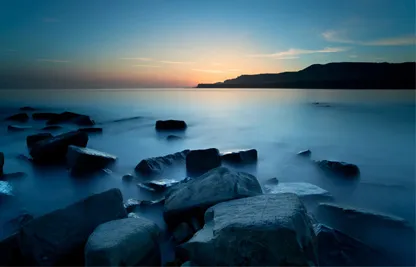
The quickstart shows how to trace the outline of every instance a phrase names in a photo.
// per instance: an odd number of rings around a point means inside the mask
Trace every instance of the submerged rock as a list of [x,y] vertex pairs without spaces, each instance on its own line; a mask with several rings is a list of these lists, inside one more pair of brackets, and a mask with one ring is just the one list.
[[247,173],[231,171],[223,166],[210,171],[195,179],[191,179],[185,183],[181,183],[173,187],[169,192],[166,197],[164,208],[164,219],[169,224],[177,225],[179,223],[191,219],[192,217],[201,218],[206,209],[215,204],[228,200],[258,195],[263,193],[260,185],[255,177]]
[[115,156],[102,152],[93,149],[74,146],[70,145],[68,149],[66,157],[67,159],[67,164],[71,169],[71,174],[76,175],[80,175],[90,173],[105,168],[109,165],[115,162],[117,158]]
[[95,124],[95,122],[88,116],[71,112],[65,112],[58,114],[52,118],[47,121],[48,126],[49,125],[63,123],[73,123],[80,126],[91,126]]
[[132,181],[134,178],[135,177],[131,174],[127,174],[122,176],[122,180],[126,182]]
[[185,130],[187,127],[187,123],[186,125],[185,121],[179,120],[157,120],[155,126],[156,130]]
[[124,218],[126,219],[115,220],[99,225],[90,236],[85,246],[85,266],[160,266],[161,262],[161,255],[158,242],[158,238],[160,230],[158,226],[153,222],[143,218]]
[[101,128],[89,127],[87,128],[81,128],[77,130],[79,131],[89,133],[102,133],[103,131],[103,129]]
[[74,131],[63,134],[44,140],[37,142],[35,146],[32,147],[30,153],[35,163],[53,163],[60,162],[65,160],[69,145],[72,145],[80,147],[86,147],[88,140],[88,135],[85,133]]
[[184,160],[186,156],[189,152],[189,150],[184,150],[184,151],[166,155],[167,156],[149,158],[141,161],[139,163],[135,168],[136,171],[144,175],[154,175],[162,173],[165,167],[172,165],[177,161]]
[[8,131],[13,132],[18,132],[27,130],[33,128],[30,126],[26,126],[12,125],[8,125]]
[[174,135],[168,135],[166,138],[166,140],[171,141],[184,139],[182,137]]
[[276,185],[268,184],[264,185],[265,192],[272,194],[289,193],[293,193],[302,198],[332,198],[331,194],[326,190],[312,184],[303,182],[283,182],[285,183],[280,183]]
[[193,262],[199,265],[216,266],[304,266],[319,265],[315,252],[316,237],[312,225],[309,220],[304,206],[297,196],[293,194],[279,194],[277,195],[264,195],[233,200],[217,204],[206,211],[204,228],[196,233],[189,241],[180,246],[180,250]]
[[272,185],[276,185],[280,182],[279,181],[276,177],[268,179],[265,181],[265,184]]
[[228,153],[221,156],[221,159],[226,162],[233,163],[250,163],[257,162],[258,154],[256,149],[252,149],[243,151]]
[[193,150],[189,152],[187,156],[186,157],[186,167],[189,172],[193,172],[198,173],[205,172],[220,166],[221,164],[221,158],[218,149],[212,148],[209,149]]
[[25,113],[17,113],[19,114],[15,114],[5,119],[11,121],[25,122],[29,120],[29,116]]
[[175,185],[179,184],[179,181],[171,179],[160,179],[162,180],[157,180],[141,183],[145,186],[149,188],[153,189],[154,192],[160,192],[164,191],[169,188]]
[[26,143],[28,148],[30,148],[34,146],[37,142],[48,139],[53,137],[53,135],[49,133],[40,133],[38,134],[30,135],[26,137]]
[[28,106],[24,106],[26,107],[21,107],[20,110],[23,111],[35,111],[36,109],[32,107]]
[[348,177],[358,176],[360,172],[360,171],[357,165],[349,163],[336,161],[322,160],[317,162],[318,166],[322,169],[328,171],[330,171],[336,174],[342,175]]
[[50,131],[63,129],[62,128],[62,126],[56,125],[48,125],[50,126],[46,126],[41,129],[42,130],[46,130]]
[[187,223],[183,222],[176,227],[172,234],[174,239],[176,243],[182,243],[188,240],[192,237],[194,233],[191,228]]
[[4,153],[2,152],[0,152],[0,178],[3,174],[3,172],[4,160],[5,162],[4,157]]
[[32,119],[35,120],[49,120],[53,119],[59,115],[58,113],[42,112],[40,113],[33,113],[32,115]]
[[84,253],[84,245],[90,235],[97,226],[106,222],[123,218],[127,216],[126,212],[123,206],[122,195],[119,189],[112,189],[102,193],[96,194],[84,199],[69,206],[36,218],[22,227],[19,233],[19,241],[22,254],[30,263],[40,266],[73,265],[83,265]]
[[309,150],[304,150],[297,153],[297,155],[302,157],[309,158],[311,157],[312,152],[308,149]]

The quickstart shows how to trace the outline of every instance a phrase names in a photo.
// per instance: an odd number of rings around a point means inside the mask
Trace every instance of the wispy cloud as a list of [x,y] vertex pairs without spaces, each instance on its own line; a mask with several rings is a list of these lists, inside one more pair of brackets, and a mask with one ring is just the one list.
[[153,61],[153,59],[152,58],[138,57],[124,57],[126,58],[121,58],[121,60],[130,60],[145,61]]
[[50,17],[44,17],[43,19],[42,17],[42,22],[47,23],[52,23],[59,22],[60,20],[56,18]]
[[401,37],[389,38],[376,40],[367,42],[365,42],[362,44],[369,46],[398,46],[415,45],[416,43],[416,36],[403,36]]
[[345,31],[338,31],[330,30],[322,33],[322,37],[326,40],[332,42],[341,43],[352,44],[356,42],[346,37],[346,35]]
[[68,60],[64,60],[50,59],[45,59],[41,58],[43,59],[37,59],[37,61],[42,62],[58,63],[69,63],[69,61]]
[[298,58],[299,55],[311,54],[320,53],[333,53],[342,52],[348,50],[348,48],[338,47],[328,47],[326,48],[317,50],[313,50],[297,49],[292,48],[286,51],[278,52],[270,54],[265,54],[249,55],[249,57],[272,58],[277,59],[293,59]]
[[174,61],[162,60],[164,61],[159,61],[160,63],[169,64],[192,64],[195,62],[188,62],[178,61]]
[[203,69],[193,69],[191,70],[200,72],[213,73],[224,73],[224,71],[220,70]]
[[154,68],[158,68],[161,66],[151,65],[137,64],[139,65],[132,65],[132,67],[145,67]]
[[345,31],[337,31],[331,30],[325,32],[321,34],[324,39],[330,42],[341,43],[345,43],[358,45],[369,46],[399,46],[416,45],[416,35],[410,35],[395,37],[379,39],[367,41],[354,40],[347,37]]

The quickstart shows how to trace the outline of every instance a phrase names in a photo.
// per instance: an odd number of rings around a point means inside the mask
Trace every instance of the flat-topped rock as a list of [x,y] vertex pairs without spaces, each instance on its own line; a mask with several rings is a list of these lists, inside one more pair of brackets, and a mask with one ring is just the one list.
[[89,116],[81,114],[70,112],[65,112],[58,114],[52,118],[47,121],[48,125],[64,123],[72,123],[81,126],[91,126],[95,124],[95,123]]
[[88,140],[88,134],[76,131],[63,134],[44,140],[38,142],[31,148],[30,154],[35,162],[44,164],[49,163],[61,162],[61,161],[65,160],[69,145],[72,145],[80,147],[86,147]]
[[156,224],[151,221],[140,217],[128,218],[112,221],[99,225],[90,236],[85,246],[85,266],[160,266],[161,260],[158,238],[160,230]]
[[360,172],[360,171],[357,165],[340,161],[320,160],[322,161],[317,161],[318,166],[325,171],[328,171],[333,173],[339,175],[347,177],[354,177],[359,176]]
[[180,161],[185,159],[185,158],[189,152],[189,150],[186,150],[172,154],[165,155],[165,156],[149,158],[148,159],[144,159],[138,163],[138,164],[135,168],[136,171],[144,175],[152,175],[161,174],[167,166],[169,166],[173,165],[176,161]]
[[106,222],[123,218],[127,216],[126,210],[124,209],[122,195],[119,189],[112,189],[102,193],[96,194],[84,199],[69,206],[36,218],[22,227],[19,236],[20,249],[24,257],[32,264],[40,266],[53,266],[60,265],[71,266],[84,264],[84,246],[89,237],[98,226]]
[[265,184],[264,187],[266,193],[274,194],[287,193],[293,193],[297,195],[302,198],[332,198],[331,194],[326,190],[312,184],[303,182],[283,182],[276,184]]
[[257,162],[258,154],[256,149],[249,149],[251,150],[246,150],[242,151],[227,153],[222,155],[221,157],[222,161],[226,162],[239,164],[244,163],[252,163]]
[[66,157],[67,161],[67,166],[71,169],[71,173],[75,175],[79,175],[93,172],[105,168],[116,161],[117,157],[107,153],[92,149],[70,145],[68,149]]
[[11,121],[25,122],[29,120],[29,116],[25,113],[17,113],[19,114],[15,114],[10,116],[6,118],[6,120]]
[[30,135],[26,137],[26,143],[28,148],[30,148],[34,146],[37,142],[48,139],[53,137],[53,135],[49,133],[40,133],[38,134]]
[[187,125],[185,121],[179,120],[157,120],[155,126],[156,130],[185,130],[187,127]]
[[307,215],[306,210],[299,198],[293,194],[278,194],[276,195],[263,195],[238,199],[220,203],[208,209],[205,214],[205,224],[202,230],[198,231],[190,240],[180,246],[181,252],[198,265],[215,266],[317,266],[318,262],[315,252],[316,237],[312,226]]
[[30,126],[13,125],[8,125],[7,131],[8,130],[10,132],[19,132],[31,129],[33,128]]
[[174,226],[193,217],[201,218],[206,209],[218,203],[229,200],[262,194],[262,189],[255,176],[245,173],[232,171],[224,167],[219,167],[204,174],[199,177],[177,185],[170,189],[166,197],[164,208],[164,218],[167,223]]
[[191,150],[186,157],[186,167],[189,172],[196,173],[202,173],[210,170],[220,166],[221,164],[221,158],[218,149],[212,148],[208,148],[210,149]]

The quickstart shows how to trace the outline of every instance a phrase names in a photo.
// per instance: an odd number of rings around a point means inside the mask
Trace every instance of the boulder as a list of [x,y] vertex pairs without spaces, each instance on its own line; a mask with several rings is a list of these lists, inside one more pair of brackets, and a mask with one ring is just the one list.
[[36,109],[32,107],[28,106],[24,106],[26,107],[21,107],[20,110],[23,111],[35,111]]
[[167,156],[148,158],[149,159],[144,159],[141,161],[139,163],[135,168],[136,171],[143,175],[156,175],[162,173],[165,167],[172,165],[177,161],[179,161],[184,160],[187,155],[189,152],[189,150],[184,150],[184,151],[166,155]]
[[302,157],[309,158],[311,157],[311,153],[313,153],[308,149],[309,150],[304,150],[297,153],[297,155]]
[[79,131],[89,133],[102,133],[103,131],[103,129],[101,128],[91,127],[87,127],[89,128],[81,128],[77,130]]
[[5,162],[4,157],[4,153],[2,152],[0,152],[0,178],[3,174],[3,172],[4,160]]
[[115,162],[117,158],[115,156],[102,152],[93,149],[69,145],[66,157],[67,159],[67,165],[71,170],[71,174],[78,175],[90,173],[105,168],[109,165]]
[[293,194],[279,194],[275,195],[263,195],[233,200],[217,204],[206,211],[204,228],[196,233],[189,241],[180,246],[180,252],[198,265],[221,266],[317,266],[318,262],[315,251],[316,237],[311,223],[308,218],[306,210],[299,198]]
[[212,148],[208,149],[196,150],[191,150],[186,157],[186,167],[189,172],[202,173],[220,166],[221,164],[221,158],[218,149]]
[[127,217],[130,218],[136,218],[140,219],[141,218],[138,214],[131,212],[132,213],[128,213]]
[[162,192],[171,187],[175,185],[179,184],[179,181],[172,179],[159,179],[161,180],[156,180],[142,183],[142,185],[147,186],[145,187],[153,189],[150,191],[158,192]]
[[26,126],[12,125],[8,125],[8,126],[7,130],[11,132],[19,132],[27,130],[33,128],[30,126]]
[[187,127],[187,123],[186,125],[185,121],[179,120],[158,120],[155,125],[156,130],[185,130]]
[[95,124],[95,122],[88,116],[71,112],[65,112],[58,114],[54,117],[48,120],[47,123],[48,125],[64,123],[73,123],[80,126],[91,126]]
[[135,177],[131,174],[127,174],[122,176],[122,180],[126,182],[132,181],[134,178]]
[[13,187],[12,186],[9,182],[5,181],[1,181],[0,179],[0,197],[3,196],[13,196],[12,189],[13,191]]
[[166,140],[171,141],[184,139],[182,137],[174,135],[168,135],[166,138]]
[[175,241],[175,242],[179,244],[184,242],[188,240],[192,237],[194,233],[190,226],[187,223],[183,222],[176,227],[172,234]]
[[144,218],[126,218],[124,219],[111,221],[100,225],[94,231],[88,239],[85,249],[85,266],[160,266],[161,262],[161,255],[158,240],[160,230],[156,224]]
[[332,198],[331,194],[326,190],[312,184],[303,182],[283,182],[276,185],[268,184],[264,185],[265,192],[272,194],[289,193],[293,193],[297,195],[301,198]]
[[68,150],[68,146],[73,145],[81,147],[86,147],[88,140],[88,135],[85,133],[74,131],[63,134],[44,140],[37,142],[35,146],[32,147],[30,154],[35,162],[40,163],[52,163],[64,161]]
[[165,199],[166,198],[162,198],[154,200],[139,200],[131,198],[132,199],[128,199],[124,204],[125,210],[126,208],[127,213],[131,213],[134,212],[136,208],[157,205],[161,205],[164,203]]
[[25,122],[29,120],[29,116],[25,113],[17,113],[19,114],[15,114],[5,119],[11,121]]
[[136,184],[138,188],[151,192],[156,192],[156,190],[142,183],[138,183]]
[[279,182],[279,180],[275,177],[268,179],[265,181],[265,184],[272,185],[277,185]]
[[38,134],[30,135],[26,137],[26,143],[28,148],[30,148],[34,146],[37,142],[48,139],[53,137],[53,135],[49,133],[40,133]]
[[18,233],[11,235],[1,240],[0,241],[0,266],[27,266],[22,255],[19,246]]
[[227,153],[222,155],[221,158],[224,162],[235,163],[252,163],[257,162],[257,158],[258,158],[257,154],[258,154],[256,149],[251,149],[249,150],[241,151],[237,152]]
[[379,251],[367,245],[362,242],[339,231],[323,224],[315,224],[314,227],[315,233],[317,237],[317,249],[320,266],[391,266],[391,262]]
[[32,115],[32,119],[35,120],[49,120],[53,119],[58,116],[58,113],[51,113],[47,112],[43,112],[41,113],[33,113]]
[[127,217],[126,211],[123,206],[123,202],[122,195],[119,189],[112,189],[102,193],[96,194],[73,204],[67,207],[36,218],[22,227],[19,233],[19,239],[21,251],[24,257],[33,264],[41,266],[64,265],[78,265],[83,264],[84,253],[83,252],[84,246],[88,238],[97,226],[106,222]]
[[245,173],[232,171],[224,167],[219,167],[208,172],[199,177],[177,185],[172,188],[167,194],[164,207],[164,218],[166,222],[174,227],[181,222],[191,219],[192,217],[201,218],[207,208],[221,202],[234,199],[247,197],[262,194],[262,189],[255,176]]
[[350,163],[343,162],[337,161],[322,160],[317,162],[318,166],[322,169],[326,171],[329,171],[335,174],[341,175],[347,177],[351,177],[358,176],[360,172],[358,166]]
[[41,130],[50,131],[58,130],[62,129],[62,126],[56,125],[48,125],[50,126],[46,126],[41,129]]

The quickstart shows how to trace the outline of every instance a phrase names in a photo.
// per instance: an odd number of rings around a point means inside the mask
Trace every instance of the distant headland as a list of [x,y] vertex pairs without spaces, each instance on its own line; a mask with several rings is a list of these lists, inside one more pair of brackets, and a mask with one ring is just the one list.
[[224,80],[226,81],[210,84],[198,84],[197,88],[291,88],[336,89],[416,89],[416,62],[394,63],[371,63],[349,62],[341,63],[315,64],[296,72],[289,72],[265,74],[246,75],[242,75],[234,79]]

